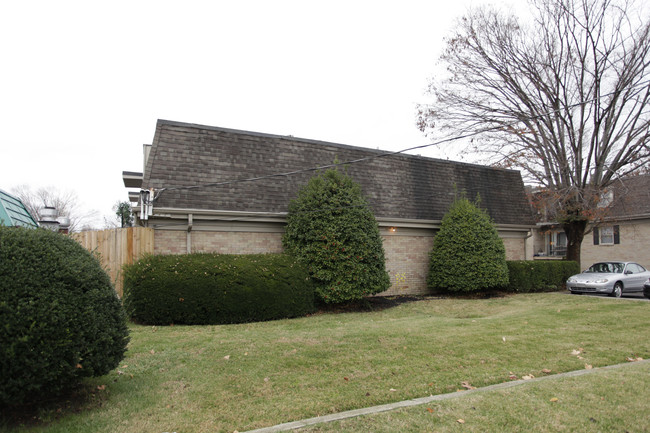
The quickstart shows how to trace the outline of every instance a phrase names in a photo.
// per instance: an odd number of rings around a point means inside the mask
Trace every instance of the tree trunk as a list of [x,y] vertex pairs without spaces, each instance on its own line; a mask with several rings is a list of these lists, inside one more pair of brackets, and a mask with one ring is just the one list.
[[562,225],[567,237],[567,248],[566,259],[569,260],[576,261],[581,267],[581,246],[587,226],[587,220],[581,219],[579,220],[575,220],[564,223]]

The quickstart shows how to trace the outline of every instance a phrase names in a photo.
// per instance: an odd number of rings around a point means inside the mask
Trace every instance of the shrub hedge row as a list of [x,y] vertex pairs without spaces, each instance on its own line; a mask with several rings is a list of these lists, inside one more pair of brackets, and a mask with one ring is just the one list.
[[509,272],[509,285],[505,288],[507,291],[524,293],[549,291],[562,289],[565,285],[567,278],[572,275],[580,272],[580,268],[578,263],[574,261],[563,261],[542,260],[538,261],[507,261]]
[[301,316],[314,312],[314,288],[306,268],[286,254],[235,255],[196,253],[197,254],[148,256],[124,269],[124,304],[131,317],[138,322],[154,325],[183,324],[218,324],[251,322]]

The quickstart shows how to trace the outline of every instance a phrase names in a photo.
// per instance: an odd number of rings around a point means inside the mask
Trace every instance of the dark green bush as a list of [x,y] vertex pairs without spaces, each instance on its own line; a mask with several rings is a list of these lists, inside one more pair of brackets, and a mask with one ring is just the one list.
[[578,262],[572,261],[536,260],[538,261],[507,261],[509,272],[509,283],[505,290],[512,292],[535,292],[559,290],[564,288],[567,278],[581,271]]
[[440,230],[435,236],[433,248],[430,257],[430,269],[427,282],[430,289],[457,292],[468,292],[495,289],[508,284],[508,271],[506,263],[505,248],[503,242],[499,237],[496,229],[487,213],[471,202],[466,198],[462,197],[454,202],[443,218]]
[[203,254],[147,256],[136,263],[124,267],[124,304],[131,317],[138,322],[155,325],[181,324],[218,324],[251,322],[301,316],[314,311],[314,289],[306,269],[293,258],[283,254],[233,255]]
[[308,266],[310,274],[316,285],[316,293],[320,301],[327,303],[339,303],[358,300],[366,296],[387,290],[390,285],[390,280],[385,268],[385,259],[382,241],[376,220],[361,192],[361,187],[348,176],[332,168],[321,175],[313,177],[290,204],[283,244],[286,250]]
[[104,375],[117,366],[123,358],[129,338],[125,313],[108,277],[95,257],[73,240],[63,235],[43,229],[31,229],[0,227],[0,404],[13,405],[55,395],[78,384],[82,377]]

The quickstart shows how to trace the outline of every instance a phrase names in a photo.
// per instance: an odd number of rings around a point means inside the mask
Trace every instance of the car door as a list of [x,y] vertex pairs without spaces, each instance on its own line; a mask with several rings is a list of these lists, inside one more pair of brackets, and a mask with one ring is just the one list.
[[634,291],[642,291],[644,282],[648,277],[645,269],[641,266],[635,263],[629,263],[626,267],[625,272],[626,276],[625,283],[625,292]]

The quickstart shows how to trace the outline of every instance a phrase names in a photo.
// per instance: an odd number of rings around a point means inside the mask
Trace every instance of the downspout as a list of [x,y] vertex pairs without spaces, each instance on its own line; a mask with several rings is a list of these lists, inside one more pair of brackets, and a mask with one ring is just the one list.
[[[533,235],[533,231],[532,229],[528,232],[527,236],[524,239],[524,260],[530,260],[533,258],[529,258],[528,255],[528,241]],[[533,249],[533,256],[534,254],[534,247]]]
[[187,238],[186,242],[187,248],[187,254],[191,254],[192,250],[191,233],[193,225],[193,214],[189,213],[188,216]]

